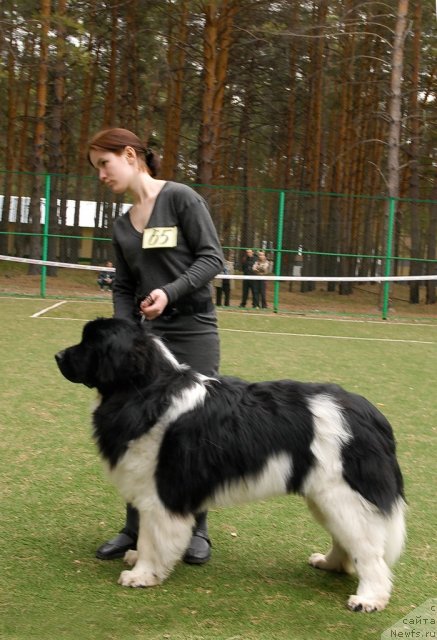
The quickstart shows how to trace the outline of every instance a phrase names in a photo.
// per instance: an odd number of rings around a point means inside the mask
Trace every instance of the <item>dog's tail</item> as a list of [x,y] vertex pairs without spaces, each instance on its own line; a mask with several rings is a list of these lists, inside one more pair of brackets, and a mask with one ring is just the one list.
[[404,548],[406,537],[406,526],[405,522],[406,508],[406,504],[403,498],[399,497],[395,503],[390,514],[386,516],[386,529],[385,544],[384,559],[389,567],[393,566],[399,558]]

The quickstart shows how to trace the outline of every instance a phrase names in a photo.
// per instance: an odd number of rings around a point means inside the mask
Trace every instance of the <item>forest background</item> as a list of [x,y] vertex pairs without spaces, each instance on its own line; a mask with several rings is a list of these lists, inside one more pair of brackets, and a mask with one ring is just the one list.
[[[263,246],[276,257],[279,224],[283,248],[282,274],[290,274],[299,260],[306,275],[375,275],[385,251],[389,205],[394,203],[394,272],[407,268],[410,275],[436,274],[437,202],[436,164],[437,130],[437,61],[435,1],[431,0],[276,0],[109,0],[97,3],[84,0],[3,0],[0,11],[1,55],[0,153],[1,188],[0,254],[42,257],[41,200],[51,195],[49,217],[49,258],[70,262],[80,261],[80,206],[85,201],[95,201],[95,238],[110,238],[113,219],[121,212],[121,201],[112,201],[93,176],[84,154],[87,141],[98,129],[120,125],[133,130],[162,155],[161,177],[192,184],[206,196],[228,257],[237,261],[243,247]],[[90,261],[96,264],[109,257],[110,243],[94,242]],[[426,302],[435,303],[435,281],[427,281]],[[419,302],[419,281],[410,283],[410,302]],[[67,225],[67,201],[76,202],[73,223]],[[339,286],[340,293],[352,293],[351,285]],[[301,283],[303,291],[313,283]]]

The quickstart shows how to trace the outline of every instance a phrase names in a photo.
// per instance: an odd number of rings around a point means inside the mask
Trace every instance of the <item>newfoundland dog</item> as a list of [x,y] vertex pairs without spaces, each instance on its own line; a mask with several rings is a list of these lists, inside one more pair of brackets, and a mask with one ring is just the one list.
[[145,327],[123,319],[99,318],[85,324],[81,342],[56,354],[56,361],[63,376],[73,383],[81,383],[99,391],[99,402],[93,413],[93,435],[111,478],[126,502],[133,504],[141,514],[137,550],[128,551],[124,560],[134,568],[122,572],[118,581],[122,586],[139,587],[155,586],[165,580],[184,553],[191,537],[195,514],[203,510],[292,493],[302,495],[314,516],[332,536],[332,547],[326,554],[313,553],[308,563],[317,569],[358,574],[357,593],[349,597],[348,607],[355,611],[378,611],[388,605],[391,589],[391,566],[401,554],[405,538],[403,479],[396,457],[392,428],[386,418],[369,401],[334,384],[312,383],[284,380],[251,383],[234,377],[220,376],[210,379],[177,362],[162,340],[146,331]]

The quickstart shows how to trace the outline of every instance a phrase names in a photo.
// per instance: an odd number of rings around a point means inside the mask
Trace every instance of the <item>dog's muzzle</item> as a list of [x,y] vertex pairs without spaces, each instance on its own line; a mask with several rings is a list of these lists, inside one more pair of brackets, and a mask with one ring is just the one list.
[[59,366],[60,366],[63,360],[65,354],[65,350],[62,350],[55,354],[55,359],[58,365]]

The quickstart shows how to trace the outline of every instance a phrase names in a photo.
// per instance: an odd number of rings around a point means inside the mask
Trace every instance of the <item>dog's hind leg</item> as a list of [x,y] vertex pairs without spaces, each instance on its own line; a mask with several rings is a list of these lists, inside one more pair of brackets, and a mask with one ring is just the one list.
[[359,583],[357,593],[349,597],[348,606],[351,610],[356,611],[371,612],[383,610],[387,605],[390,597],[392,585],[390,569],[381,556],[371,552],[367,554],[364,550],[364,553],[357,553],[354,561],[359,579]]
[[322,569],[339,570],[340,564],[344,571],[352,564],[358,576],[359,581],[357,593],[349,598],[348,603],[349,608],[355,611],[373,612],[383,610],[389,601],[392,586],[390,570],[384,559],[386,539],[386,517],[349,488],[344,487],[339,491],[332,491],[329,495],[324,492],[310,499],[314,504],[312,510],[320,521],[331,534],[335,542],[331,551],[325,557],[321,554],[313,554],[309,560],[312,565]]
[[405,537],[405,502],[399,497],[392,509],[391,514],[383,514],[379,512],[373,511],[365,524],[365,537],[363,545],[359,545],[356,553],[352,555],[359,578],[357,594],[350,597],[348,603],[349,608],[355,611],[374,611],[383,609],[387,605],[390,595],[392,585],[390,567],[399,557],[403,548]]
[[173,569],[178,560],[180,560],[188,545],[191,538],[194,519],[191,515],[186,517],[172,515],[162,507],[152,510],[140,511],[140,521],[137,545],[137,552],[128,552],[125,557],[126,562],[134,564],[133,568],[122,572],[118,581],[122,586],[137,587],[148,587],[157,585],[162,583]]
[[[355,571],[353,564],[348,554],[335,538],[333,538],[331,548],[326,554],[318,553],[312,554],[309,559],[309,564],[315,568],[322,570],[343,573],[353,574]],[[326,521],[323,515],[314,502],[307,498],[307,503],[310,510],[317,521],[325,528],[327,528]]]
[[317,553],[312,554],[309,559],[309,564],[315,568],[328,571],[351,574],[355,572],[354,566],[347,553],[338,543],[337,541],[333,539],[331,548],[327,554]]

